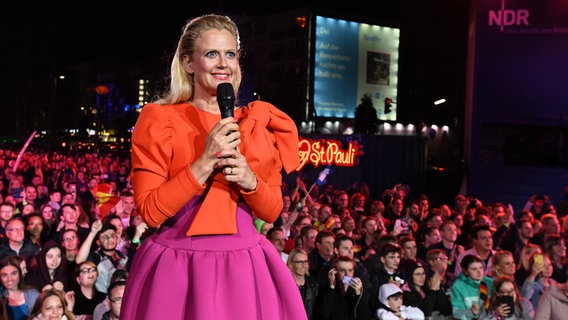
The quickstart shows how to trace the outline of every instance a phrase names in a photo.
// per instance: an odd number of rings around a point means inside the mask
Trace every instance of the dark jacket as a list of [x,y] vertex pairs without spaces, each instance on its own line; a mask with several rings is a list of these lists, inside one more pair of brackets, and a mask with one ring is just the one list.
[[308,318],[308,320],[312,320],[315,319],[315,307],[320,288],[319,282],[314,279],[313,277],[309,276],[305,276],[305,284],[300,289],[301,295]]
[[21,256],[27,259],[36,255],[40,251],[37,246],[32,243],[26,238],[24,238],[23,245],[19,252],[14,251],[9,245],[9,242],[7,238],[3,238],[0,243],[0,260],[8,256]]
[[53,279],[50,276],[46,261],[46,255],[50,249],[56,247],[60,249],[61,253],[63,253],[62,247],[57,243],[53,241],[48,241],[42,248],[41,252],[27,261],[29,270],[27,277],[26,275],[27,283],[29,284],[41,292],[44,286],[54,283],[58,281],[62,283],[64,287],[64,291],[68,291],[70,289],[70,285],[74,278],[73,271],[68,269],[66,259],[62,257],[61,263],[55,272]]
[[343,286],[339,285],[332,289],[328,286],[320,290],[320,295],[318,296],[315,313],[315,319],[320,320],[368,320],[372,319],[371,307],[369,305],[369,301],[370,297],[368,292],[364,290],[360,296],[355,295],[355,292],[353,288],[349,287],[347,291],[343,292]]

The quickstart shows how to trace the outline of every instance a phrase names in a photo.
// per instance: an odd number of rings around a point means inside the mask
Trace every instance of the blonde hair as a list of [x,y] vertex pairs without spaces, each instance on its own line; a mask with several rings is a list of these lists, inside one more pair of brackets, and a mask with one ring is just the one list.
[[[287,265],[290,269],[292,265],[292,261],[294,261],[296,256],[299,254],[303,254],[307,257],[306,258],[308,257],[308,253],[303,249],[299,248],[295,248],[291,250],[288,257],[287,264]],[[306,275],[309,275],[309,267],[306,271]]]

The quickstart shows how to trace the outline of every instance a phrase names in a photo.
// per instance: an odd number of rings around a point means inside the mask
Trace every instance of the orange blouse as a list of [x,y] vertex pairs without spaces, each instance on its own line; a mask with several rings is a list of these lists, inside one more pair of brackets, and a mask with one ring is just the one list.
[[[195,230],[187,234],[219,234],[236,232],[235,215],[236,202],[241,196],[258,218],[270,222],[275,221],[282,209],[281,185],[282,181],[281,171],[283,167],[288,174],[299,166],[298,134],[296,126],[290,117],[269,103],[260,101],[255,101],[235,111],[241,134],[240,152],[246,157],[251,168],[257,176],[258,184],[256,190],[248,192],[241,191],[232,183],[222,195],[213,195],[212,188],[199,184],[190,170],[190,165],[203,153],[206,137],[211,129],[222,117],[218,114],[212,114],[198,109],[188,103],[163,106],[149,103],[142,110],[134,129],[132,139],[132,179],[137,207],[143,219],[152,227],[156,227],[175,214],[193,197],[208,190],[204,202],[216,203],[215,211],[227,218],[221,221],[199,211],[190,228]],[[215,180],[227,183],[219,174]],[[206,198],[225,197],[216,199]]]

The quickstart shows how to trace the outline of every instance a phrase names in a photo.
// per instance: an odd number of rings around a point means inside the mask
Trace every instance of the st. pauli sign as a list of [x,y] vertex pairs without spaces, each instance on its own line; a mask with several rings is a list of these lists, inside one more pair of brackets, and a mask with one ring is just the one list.
[[315,167],[328,165],[348,167],[352,167],[356,165],[359,154],[359,145],[358,141],[348,141],[344,149],[342,141],[332,139],[316,139],[300,138],[299,145],[301,165],[295,170],[300,171],[307,164],[311,164]]

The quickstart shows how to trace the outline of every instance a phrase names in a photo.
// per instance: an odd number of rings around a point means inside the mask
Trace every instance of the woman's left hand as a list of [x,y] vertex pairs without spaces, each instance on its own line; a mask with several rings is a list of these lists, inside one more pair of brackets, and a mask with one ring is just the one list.
[[229,152],[225,152],[219,156],[219,159],[216,165],[217,168],[223,168],[221,172],[222,172],[226,180],[237,184],[246,191],[251,191],[256,189],[257,185],[257,180],[256,176],[248,164],[246,158],[242,155],[237,147]]

